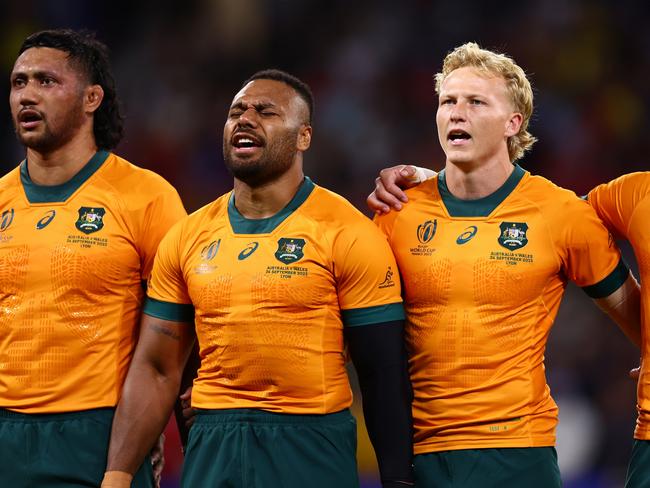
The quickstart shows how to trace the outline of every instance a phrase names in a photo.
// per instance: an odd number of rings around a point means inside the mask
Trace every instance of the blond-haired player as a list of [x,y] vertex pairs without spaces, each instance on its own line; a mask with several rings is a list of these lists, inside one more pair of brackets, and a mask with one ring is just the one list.
[[[368,202],[378,214],[376,221],[389,238],[403,278],[411,375],[414,391],[415,462],[418,487],[516,486],[545,487],[561,486],[554,445],[558,411],[545,380],[543,360],[546,341],[568,280],[580,286],[615,319],[634,343],[640,344],[639,289],[593,209],[576,195],[522,169],[516,162],[535,141],[526,129],[533,110],[532,89],[523,70],[510,58],[468,42],[449,53],[435,81],[439,102],[436,118],[440,143],[446,155],[445,169],[402,195],[395,185],[410,176],[428,176],[425,171],[400,166],[383,171]],[[391,206],[403,211],[385,214]]]

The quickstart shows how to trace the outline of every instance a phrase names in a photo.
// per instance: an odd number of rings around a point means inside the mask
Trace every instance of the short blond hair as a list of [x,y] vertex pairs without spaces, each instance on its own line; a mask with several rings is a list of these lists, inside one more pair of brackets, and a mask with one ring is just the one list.
[[533,112],[533,93],[531,85],[523,69],[515,63],[513,59],[509,56],[484,49],[474,42],[469,42],[454,49],[444,59],[442,71],[435,75],[435,91],[439,95],[442,84],[452,71],[465,67],[475,68],[480,72],[494,76],[500,76],[505,80],[508,92],[511,97],[515,110],[523,115],[523,120],[519,132],[507,140],[508,151],[510,159],[513,162],[521,158],[526,151],[530,149],[537,139],[527,131],[528,125]]

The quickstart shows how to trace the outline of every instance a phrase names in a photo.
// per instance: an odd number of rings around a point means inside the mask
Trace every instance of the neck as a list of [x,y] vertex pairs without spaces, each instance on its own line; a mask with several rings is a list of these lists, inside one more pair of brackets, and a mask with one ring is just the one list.
[[464,200],[474,200],[486,197],[498,190],[505,182],[511,174],[514,169],[514,165],[507,159],[503,159],[482,165],[460,164],[456,164],[447,160],[445,168],[446,183],[449,190],[454,197]]
[[252,187],[240,180],[235,179],[234,184],[235,206],[242,216],[249,219],[259,219],[271,217],[284,208],[291,200],[295,195],[304,179],[301,165],[294,165],[291,169],[276,179],[272,181],[256,187]]
[[28,171],[30,178],[36,185],[51,186],[63,184],[68,181],[81,170],[97,151],[97,147],[93,136],[90,133],[88,137],[77,137],[60,147],[51,151],[43,152],[29,148],[27,150]]

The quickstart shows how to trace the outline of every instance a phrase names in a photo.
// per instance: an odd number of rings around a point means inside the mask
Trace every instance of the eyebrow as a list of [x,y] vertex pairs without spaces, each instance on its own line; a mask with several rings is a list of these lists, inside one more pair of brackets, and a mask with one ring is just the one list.
[[244,110],[251,104],[257,111],[261,111],[267,108],[273,108],[277,106],[271,102],[259,102],[250,104],[242,102],[234,103],[230,108],[230,110],[236,109],[240,109]]
[[28,72],[23,70],[24,71],[16,71],[11,73],[11,78],[31,76],[38,79],[44,78],[46,77],[59,78],[59,75],[53,71],[41,70],[34,71],[28,74]]

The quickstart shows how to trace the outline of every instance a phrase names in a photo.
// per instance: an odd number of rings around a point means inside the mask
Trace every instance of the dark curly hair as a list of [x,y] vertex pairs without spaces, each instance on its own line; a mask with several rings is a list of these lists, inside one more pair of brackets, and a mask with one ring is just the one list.
[[68,59],[77,66],[87,78],[89,83],[100,85],[104,92],[104,97],[99,107],[94,114],[93,132],[98,148],[109,150],[114,148],[120,141],[123,135],[123,117],[109,60],[108,49],[106,45],[96,39],[94,33],[84,30],[58,29],[41,31],[33,34],[26,38],[19,50],[19,55],[30,48],[45,47],[56,49],[68,53]]
[[307,84],[296,77],[284,71],[276,69],[267,69],[265,70],[259,71],[251,76],[242,84],[242,88],[252,81],[260,79],[264,79],[278,81],[282,82],[294,89],[297,94],[304,100],[308,107],[308,122],[311,124],[314,112],[314,98],[311,89]]

